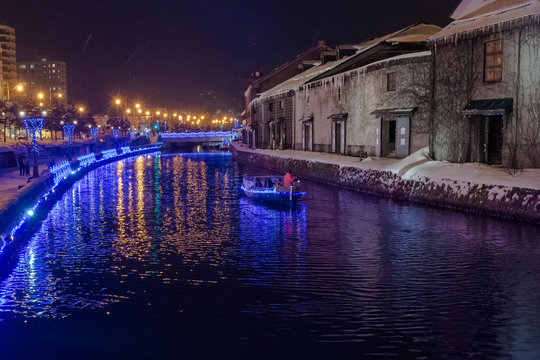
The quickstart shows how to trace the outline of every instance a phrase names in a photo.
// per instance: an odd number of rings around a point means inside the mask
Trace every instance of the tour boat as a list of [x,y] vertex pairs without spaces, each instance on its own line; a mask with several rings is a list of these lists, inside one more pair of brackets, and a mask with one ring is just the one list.
[[265,175],[267,176],[249,176],[245,175],[243,178],[243,183],[241,188],[248,197],[258,200],[284,202],[295,202],[306,192],[300,191],[300,182],[296,181],[290,186],[284,186],[283,176]]

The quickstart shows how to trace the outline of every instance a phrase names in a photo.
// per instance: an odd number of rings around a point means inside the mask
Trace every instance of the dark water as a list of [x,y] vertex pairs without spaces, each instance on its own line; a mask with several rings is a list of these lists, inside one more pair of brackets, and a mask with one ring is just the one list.
[[540,359],[540,230],[538,226],[402,203],[305,182],[308,194],[301,204],[291,209],[254,203],[239,194],[241,174],[251,171],[232,161],[229,155],[193,155],[187,156],[145,156],[107,165],[87,175],[62,197],[20,255],[19,264],[0,285],[0,359],[94,359],[229,358],[484,359]]

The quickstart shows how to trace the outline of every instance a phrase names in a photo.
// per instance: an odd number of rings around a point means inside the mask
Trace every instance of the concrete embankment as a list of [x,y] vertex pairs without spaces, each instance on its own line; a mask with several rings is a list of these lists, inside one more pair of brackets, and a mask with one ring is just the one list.
[[[126,158],[160,150],[155,145],[142,146],[132,152],[122,153],[115,157],[97,162],[85,167],[79,168],[79,161],[71,161],[71,169],[80,169],[64,180],[51,192],[54,185],[54,176],[49,173],[44,174],[26,186],[10,201],[4,204],[0,210],[0,277],[7,272],[16,261],[16,255],[18,250],[33,232],[38,228],[50,209],[66,190],[87,173],[100,166]],[[34,209],[32,216],[28,216],[28,209]],[[39,201],[39,206],[35,206]]]
[[[415,172],[415,168],[424,169],[433,164],[450,167],[455,165],[432,161],[411,159],[409,162],[403,162],[402,168],[397,167],[397,159],[385,169],[382,165],[372,169],[357,158],[355,162],[339,161],[338,155],[328,156],[321,154],[318,160],[316,154],[311,153],[307,159],[301,151],[289,150],[285,152],[265,150],[252,150],[235,143],[231,149],[234,158],[238,161],[273,170],[283,172],[290,168],[296,176],[356,191],[380,195],[448,208],[503,217],[540,224],[540,189],[514,186],[504,183],[483,183],[475,181],[476,178],[482,179],[490,177],[476,175],[477,168],[469,170],[471,176],[466,176],[467,167],[460,168],[461,172],[456,172],[454,177],[431,178],[422,174],[420,170]],[[534,177],[539,173],[533,172]],[[418,176],[411,176],[412,172]]]

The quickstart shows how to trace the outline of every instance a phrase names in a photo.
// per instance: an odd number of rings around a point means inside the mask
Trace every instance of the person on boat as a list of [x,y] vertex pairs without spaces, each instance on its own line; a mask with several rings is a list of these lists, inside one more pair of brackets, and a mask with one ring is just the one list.
[[291,169],[290,168],[286,174],[285,173],[284,180],[284,186],[292,186],[292,184],[294,180]]

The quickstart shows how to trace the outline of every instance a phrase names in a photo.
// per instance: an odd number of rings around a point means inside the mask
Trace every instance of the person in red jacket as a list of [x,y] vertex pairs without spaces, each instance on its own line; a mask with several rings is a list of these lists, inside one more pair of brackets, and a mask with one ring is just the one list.
[[284,186],[291,186],[294,180],[291,169],[289,169],[289,171],[285,174],[284,179]]

